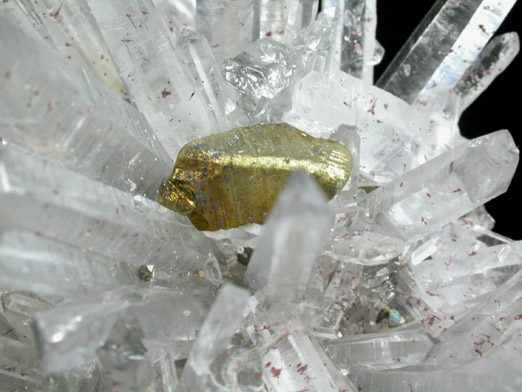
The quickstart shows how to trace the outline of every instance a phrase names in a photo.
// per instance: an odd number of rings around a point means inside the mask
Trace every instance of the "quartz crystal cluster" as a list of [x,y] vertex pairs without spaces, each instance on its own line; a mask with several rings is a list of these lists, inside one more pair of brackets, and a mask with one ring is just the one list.
[[[462,137],[457,124],[461,114],[509,64],[520,48],[517,33],[493,36],[516,0],[438,0],[380,79],[374,84],[373,69],[384,53],[376,38],[376,0],[264,0],[3,0],[0,11],[0,390],[57,392],[292,391],[396,392],[463,391],[522,391],[522,244],[492,232],[494,221],[482,204],[506,191],[518,164],[518,151],[507,129],[471,140]],[[341,142],[352,155],[353,169],[345,187],[329,203],[312,178],[297,170],[288,180],[265,223],[212,232],[198,231],[187,218],[157,204],[157,189],[171,171],[179,150],[189,142],[237,127],[286,122],[309,135]]]

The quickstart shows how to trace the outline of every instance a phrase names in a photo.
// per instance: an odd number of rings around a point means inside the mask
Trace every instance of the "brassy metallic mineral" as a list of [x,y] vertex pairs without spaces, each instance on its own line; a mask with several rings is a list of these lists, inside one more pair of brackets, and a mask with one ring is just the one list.
[[220,134],[213,135],[193,141],[184,146],[178,155],[172,176],[160,186],[158,203],[181,214],[186,214],[197,229],[210,231],[233,228],[250,223],[263,223],[284,186],[289,175],[296,170],[304,170],[315,178],[329,200],[346,185],[353,165],[351,154],[343,145],[330,140],[315,138],[287,124],[264,124],[252,126],[236,128]]

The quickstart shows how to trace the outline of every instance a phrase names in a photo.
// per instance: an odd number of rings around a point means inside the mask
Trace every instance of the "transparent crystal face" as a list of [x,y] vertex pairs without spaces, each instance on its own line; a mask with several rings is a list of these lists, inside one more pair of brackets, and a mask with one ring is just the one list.
[[[373,74],[385,51],[376,39],[377,0],[324,0],[277,0],[48,0],[2,2],[0,14],[0,391],[139,392],[206,391],[234,392],[343,391],[347,392],[521,390],[520,366],[522,341],[522,243],[493,232],[494,221],[483,204],[508,190],[520,156],[511,134],[505,129],[468,141],[457,126],[462,113],[509,65],[520,49],[517,33],[494,34],[516,0],[438,0],[375,85]],[[210,162],[229,155],[206,143],[196,162],[186,162],[186,174],[194,177],[189,188],[177,179],[166,181],[181,150],[192,141],[219,139],[226,130],[285,122],[313,137],[340,144],[350,153],[353,169],[329,202],[315,180],[321,173],[296,171],[275,185],[265,180],[273,160],[298,169],[310,161],[297,144],[275,132],[273,141],[259,144],[259,133],[234,141],[237,166],[217,165],[243,181],[233,183],[227,177],[204,193],[198,179]],[[216,200],[250,219],[254,211],[240,207],[239,195],[247,195],[253,206],[278,188],[263,224],[247,224],[227,230],[199,231],[185,215],[203,204],[210,215]],[[326,149],[320,145],[310,151],[322,159]],[[327,172],[339,158],[334,154],[325,164]]]

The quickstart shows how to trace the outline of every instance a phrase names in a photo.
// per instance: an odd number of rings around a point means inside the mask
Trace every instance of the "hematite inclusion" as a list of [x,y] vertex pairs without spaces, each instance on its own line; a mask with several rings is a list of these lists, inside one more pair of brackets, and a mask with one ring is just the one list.
[[171,177],[160,186],[158,202],[166,207],[183,214],[187,215],[197,229],[212,231],[236,227],[250,223],[263,223],[284,186],[289,175],[295,170],[304,170],[315,178],[328,199],[333,198],[347,183],[353,165],[350,152],[338,142],[313,137],[287,124],[263,124],[253,126],[237,128],[190,142],[182,148],[179,154]]

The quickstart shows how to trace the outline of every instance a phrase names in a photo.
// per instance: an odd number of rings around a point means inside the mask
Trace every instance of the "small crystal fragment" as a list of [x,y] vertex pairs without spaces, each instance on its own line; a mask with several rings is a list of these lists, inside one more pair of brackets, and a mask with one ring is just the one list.
[[150,282],[154,276],[155,268],[156,267],[152,264],[146,264],[148,265],[143,265],[138,268],[138,275],[141,280],[145,282]]
[[212,231],[231,228],[250,223],[263,223],[267,215],[291,173],[298,169],[304,170],[315,178],[328,198],[333,198],[346,184],[352,168],[352,160],[350,152],[340,144],[326,139],[316,139],[287,124],[265,125],[254,126],[234,129],[224,133],[197,140],[186,145],[180,153],[170,179],[160,187],[159,203],[180,213],[187,215],[197,229]]
[[253,291],[262,291],[269,302],[283,302],[290,307],[291,301],[300,298],[304,292],[314,266],[318,260],[324,234],[330,220],[324,196],[317,186],[302,170],[293,174],[273,209],[268,220],[259,244],[252,256],[246,272],[245,281]]

